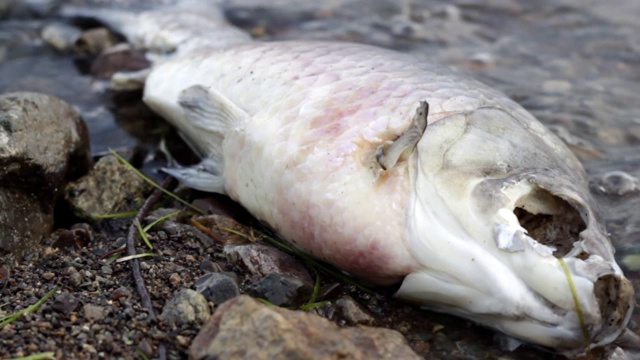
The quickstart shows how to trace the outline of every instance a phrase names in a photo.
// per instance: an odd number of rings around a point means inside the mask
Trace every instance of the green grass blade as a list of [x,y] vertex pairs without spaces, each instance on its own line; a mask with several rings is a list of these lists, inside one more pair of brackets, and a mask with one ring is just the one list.
[[150,250],[153,250],[153,246],[150,240],[147,235],[146,230],[145,232],[137,218],[134,222],[134,223],[138,230],[138,232],[140,236],[148,247],[149,247]]
[[45,352],[43,353],[39,353],[30,355],[23,357],[8,359],[9,360],[32,360],[55,359],[55,352]]
[[25,313],[27,312],[31,312],[35,311],[51,297],[58,289],[58,287],[55,287],[48,292],[36,303],[18,311],[8,315],[0,318],[0,328],[12,322],[17,319]]
[[181,210],[177,210],[177,211],[170,213],[161,217],[144,227],[142,230],[146,233],[154,226],[177,214],[181,212]]
[[558,258],[558,259],[567,279],[568,284],[571,292],[578,317],[580,325],[587,349],[589,348],[591,342],[589,333],[587,328],[582,310],[575,285],[570,271],[563,258]]
[[134,209],[134,211],[123,212],[119,213],[107,214],[90,214],[91,218],[97,220],[106,219],[123,218],[132,217],[136,215],[138,211]]

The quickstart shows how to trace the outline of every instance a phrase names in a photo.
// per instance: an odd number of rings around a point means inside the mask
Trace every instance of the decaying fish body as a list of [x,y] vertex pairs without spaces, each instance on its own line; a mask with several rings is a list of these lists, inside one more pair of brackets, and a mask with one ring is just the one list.
[[[584,169],[568,148],[519,105],[492,89],[411,56],[366,45],[320,42],[255,42],[217,16],[205,15],[217,11],[201,3],[138,15],[135,27],[111,23],[141,47],[176,50],[170,59],[158,61],[146,80],[144,100],[152,109],[175,125],[204,162],[197,168],[168,170],[190,187],[227,194],[294,245],[361,278],[379,284],[403,283],[396,296],[441,311],[457,314],[525,340],[572,355],[614,341],[626,327],[634,304],[633,289],[614,260],[613,250],[588,189]],[[579,307],[575,302],[569,282],[574,281]],[[428,109],[426,131],[420,121]],[[164,28],[181,30],[179,37]]]

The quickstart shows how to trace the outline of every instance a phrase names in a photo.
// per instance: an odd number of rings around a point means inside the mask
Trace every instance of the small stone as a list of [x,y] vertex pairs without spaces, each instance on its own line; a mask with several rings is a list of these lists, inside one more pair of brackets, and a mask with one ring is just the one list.
[[194,263],[196,262],[196,258],[192,255],[189,254],[185,256],[185,259],[187,262]]
[[117,289],[112,292],[111,297],[112,299],[117,300],[123,298],[130,298],[132,295],[131,291],[129,289],[122,287]]
[[141,270],[148,270],[152,267],[146,262],[142,261],[141,263],[140,261],[140,266]]
[[622,196],[638,192],[640,189],[640,180],[637,178],[623,171],[612,171],[604,174],[595,180],[597,190],[603,194],[617,196]]
[[370,325],[374,322],[374,318],[367,313],[364,309],[349,296],[345,296],[337,300],[335,304],[337,310],[339,315],[350,325],[355,325],[359,324],[364,325]]
[[308,298],[312,290],[311,287],[301,280],[291,276],[275,273],[271,273],[261,279],[251,284],[247,288],[247,293],[255,297],[264,299],[278,306],[295,306],[304,303]]
[[182,281],[182,279],[179,274],[176,273],[172,273],[169,277],[169,281],[171,285],[175,286],[179,285]]
[[186,337],[181,335],[177,335],[176,338],[175,338],[178,344],[185,347],[189,345],[190,343],[190,339]]
[[201,323],[210,317],[210,311],[208,303],[203,295],[191,289],[181,289],[164,306],[163,311],[160,317],[164,322],[170,325],[178,326],[191,323]]
[[106,275],[111,275],[113,272],[112,268],[109,266],[102,266],[100,270],[101,274]]
[[200,293],[204,295],[206,299],[217,305],[237,296],[240,294],[236,277],[227,273],[223,273],[211,272],[213,273],[208,273],[198,278],[195,283],[196,290]]
[[90,321],[97,321],[103,319],[105,316],[105,309],[102,307],[90,304],[86,304],[83,308],[84,313],[84,317]]
[[65,292],[57,296],[54,301],[52,305],[53,309],[61,313],[68,315],[76,310],[79,304],[80,304],[80,300],[73,295],[69,293]]
[[151,344],[148,339],[143,339],[138,345],[138,350],[144,354],[147,358],[149,358],[153,356],[153,349]]
[[222,270],[221,266],[218,264],[214,262],[209,259],[204,259],[201,264],[200,269],[206,272],[221,272]]
[[56,275],[52,272],[46,272],[41,275],[44,280],[48,281],[52,280],[55,276]]
[[250,273],[254,279],[260,278],[272,273],[278,273],[301,279],[304,282],[312,286],[313,280],[304,266],[296,259],[290,255],[272,247],[260,244],[248,244],[246,245],[227,245],[223,247],[223,252],[229,262],[238,266],[244,269]]
[[68,281],[69,285],[71,285],[76,287],[82,284],[83,278],[82,274],[79,272],[74,272],[69,275],[69,279]]

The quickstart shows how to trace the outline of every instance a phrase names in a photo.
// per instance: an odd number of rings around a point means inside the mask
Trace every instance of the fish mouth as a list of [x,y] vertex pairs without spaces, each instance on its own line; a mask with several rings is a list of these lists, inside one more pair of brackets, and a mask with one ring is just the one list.
[[[500,181],[503,185],[502,190],[509,199],[517,199],[511,208],[523,235],[540,249],[545,249],[566,268],[565,274],[574,302],[573,308],[564,306],[564,311],[573,311],[577,316],[582,338],[574,341],[580,347],[587,349],[609,344],[617,339],[625,329],[630,319],[635,302],[634,290],[630,281],[626,279],[614,259],[612,249],[593,205],[589,206],[584,199],[590,200],[587,194],[578,193],[581,189],[558,182],[556,178],[538,173]],[[573,277],[587,279],[591,284],[591,298],[577,295]],[[496,229],[496,240],[500,249],[507,251],[519,251],[513,243],[505,247],[500,246],[500,236],[505,234],[501,223]],[[517,195],[509,192],[508,188],[517,186],[526,182],[524,193]],[[597,306],[589,312],[583,303],[594,302]],[[577,351],[575,345],[570,345],[566,351]],[[549,299],[548,295],[533,289],[545,299]],[[480,192],[487,191],[483,186],[477,186]]]
[[613,342],[626,329],[635,301],[633,288],[615,261],[614,251],[587,185],[586,175],[580,163],[563,144],[527,113],[496,108],[484,108],[438,120],[429,126],[410,159],[414,192],[408,215],[409,246],[418,266],[406,277],[396,295],[435,310],[459,315],[529,342],[551,348],[566,355],[577,355],[591,348]]

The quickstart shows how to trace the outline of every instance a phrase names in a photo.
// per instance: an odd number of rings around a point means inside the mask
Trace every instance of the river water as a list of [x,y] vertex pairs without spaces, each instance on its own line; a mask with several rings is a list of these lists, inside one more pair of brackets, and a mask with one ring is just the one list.
[[[638,290],[640,286],[640,172],[640,20],[640,2],[636,0],[619,0],[612,2],[589,0],[546,0],[526,1],[504,0],[405,1],[385,0],[327,0],[320,2],[284,0],[229,0],[226,6],[228,17],[237,25],[266,40],[305,39],[344,40],[368,43],[411,53],[425,61],[440,62],[478,79],[502,91],[520,103],[567,142],[583,162],[592,181],[592,189],[599,202],[621,265]],[[137,140],[118,117],[115,101],[104,91],[106,84],[79,72],[73,57],[55,52],[39,38],[40,29],[55,18],[56,6],[73,3],[88,5],[130,6],[132,2],[124,0],[61,1],[47,0],[15,1],[0,23],[0,92],[24,90],[45,92],[59,96],[79,108],[88,124],[94,152],[133,146]],[[637,331],[640,324],[640,310],[636,310],[632,325]],[[137,6],[147,6],[155,2],[148,0],[133,2]],[[5,5],[13,1],[0,0],[0,14]]]

